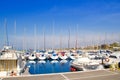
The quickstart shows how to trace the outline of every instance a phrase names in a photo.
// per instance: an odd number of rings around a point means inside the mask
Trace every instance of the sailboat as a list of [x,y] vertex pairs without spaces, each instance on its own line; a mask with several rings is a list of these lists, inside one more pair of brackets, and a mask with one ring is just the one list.
[[1,52],[0,53],[0,76],[6,76],[10,75],[13,76],[13,75],[10,74],[14,73],[14,76],[16,76],[17,76],[20,70],[20,63],[18,62],[20,62],[18,58],[19,58],[19,57],[16,52],[16,50],[14,50],[12,46],[9,45],[8,37],[7,28],[7,23],[5,18],[5,26],[4,24],[5,28],[5,44]]
[[71,53],[70,46],[70,36],[71,32],[70,34],[70,29],[69,27],[68,36],[68,50],[67,55],[69,59],[75,59],[75,57],[73,53]]
[[[66,53],[67,52],[62,51],[58,52],[59,56],[58,54],[59,58],[59,59],[64,60],[66,60],[68,57]],[[62,45],[62,34],[60,37],[60,50],[63,50],[61,49]]]
[[34,50],[29,57],[29,60],[35,60],[37,58],[35,54],[36,54],[36,25],[34,25],[34,33],[35,41]]
[[[77,52],[78,44],[78,31],[77,32],[76,30],[76,34],[75,47],[75,51],[71,51],[69,50],[68,54],[69,58],[73,60],[76,59]],[[69,31],[69,40],[70,38],[70,29]],[[78,23],[77,25],[77,30],[78,30]],[[68,42],[68,44],[69,44],[69,43]]]
[[63,60],[67,59],[68,57],[65,52],[60,52],[59,54],[59,58]]
[[77,58],[74,57],[76,57],[73,52],[68,52],[68,54],[67,52],[69,59],[73,60]]
[[34,53],[30,53],[32,54],[27,58],[30,60],[35,60],[36,59],[36,55]]
[[45,54],[43,53],[45,52],[40,52],[38,58],[40,60],[45,60],[47,58]]
[[38,59],[40,60],[44,60],[48,57],[47,56],[45,49],[45,31],[43,29],[43,42],[44,40],[43,45],[44,50],[40,52]]
[[54,60],[58,59],[58,55],[54,50],[54,46],[55,42],[54,38],[55,40],[54,35],[54,22],[53,25],[53,38],[52,43],[53,43],[52,47],[52,51],[49,57],[50,57],[50,59]]
[[58,59],[58,54],[54,52],[50,55],[50,57],[53,61],[54,60]]

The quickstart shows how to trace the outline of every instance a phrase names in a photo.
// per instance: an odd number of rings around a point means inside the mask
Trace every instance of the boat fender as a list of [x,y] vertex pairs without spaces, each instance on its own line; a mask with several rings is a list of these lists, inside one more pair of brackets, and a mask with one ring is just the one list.
[[106,58],[105,61],[108,62],[111,60],[108,58]]
[[72,67],[69,69],[73,72],[74,71],[76,71],[76,69]]
[[17,76],[16,72],[12,71],[10,75],[11,76]]

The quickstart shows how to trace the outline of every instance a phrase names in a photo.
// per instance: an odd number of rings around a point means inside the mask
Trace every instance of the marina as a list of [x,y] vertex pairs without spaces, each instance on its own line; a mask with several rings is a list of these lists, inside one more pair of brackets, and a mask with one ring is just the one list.
[[[116,64],[116,68],[120,68],[120,52],[112,52],[114,53],[104,51],[104,54],[101,50],[99,54],[99,51],[92,52],[90,51],[72,51],[68,52],[66,49],[64,52],[60,52],[56,50],[52,51],[53,52],[47,51],[42,52],[40,51],[39,53],[34,51],[26,52],[15,51],[9,46],[5,46],[2,52],[0,57],[1,63],[1,71],[3,71],[6,73],[1,72],[1,76],[11,76],[15,75],[16,76],[29,75],[46,74],[56,73],[71,72],[84,71],[101,70],[107,69],[107,67],[110,68],[110,66]],[[11,60],[7,62],[4,62],[2,60]],[[10,63],[13,65],[14,66],[10,66]],[[73,58],[69,57],[71,56],[75,57]],[[13,60],[16,60],[12,62],[11,62],[9,62]],[[115,66],[112,67],[115,68]],[[12,51],[13,53],[10,52]],[[92,58],[91,56],[92,53]],[[66,55],[66,59],[65,57]],[[40,57],[42,58],[39,58]]]
[[19,0],[21,1],[14,0],[8,1],[10,0],[2,0],[0,3],[0,80],[120,80],[120,21],[120,0],[95,0],[91,1],[87,0],[29,0]]

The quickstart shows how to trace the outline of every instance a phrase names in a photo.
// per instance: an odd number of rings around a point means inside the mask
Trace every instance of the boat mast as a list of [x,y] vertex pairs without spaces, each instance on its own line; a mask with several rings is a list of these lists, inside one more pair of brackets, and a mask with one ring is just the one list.
[[[16,21],[15,19],[14,26],[14,35],[15,37],[14,38],[16,38]],[[15,39],[14,46],[16,46],[16,39]]]
[[104,44],[106,44],[106,32],[103,34],[105,35],[104,38]]
[[[61,35],[60,35],[60,50],[62,50],[62,33],[61,33]],[[61,31],[62,32],[62,31]]]
[[99,35],[99,46],[101,46],[97,48],[100,50],[101,50],[101,49],[102,41],[101,43],[102,39],[101,41],[101,35]]
[[68,50],[70,50],[70,28],[69,26],[68,33]]
[[46,38],[45,40],[45,28],[43,28],[43,42],[44,40],[43,44],[44,52],[46,47],[45,44],[46,46],[45,42]]
[[76,30],[77,28],[76,33],[76,38],[75,47],[76,51],[78,47],[78,25],[77,23],[77,27]]
[[34,36],[35,42],[34,45],[35,43],[34,47],[34,51],[36,51],[36,24],[34,24]]
[[5,19],[4,27],[5,29],[5,46],[9,46],[8,36],[7,25],[7,20]]
[[52,32],[53,31],[52,33],[53,37],[52,40],[53,43],[52,48],[53,51],[55,43],[54,40],[54,21],[53,23],[53,24],[52,28],[53,26],[52,30],[53,28]]
[[27,50],[25,48],[25,40],[26,42],[25,38],[25,34],[26,28],[24,26],[24,31],[23,36],[24,34],[23,41],[23,50]]

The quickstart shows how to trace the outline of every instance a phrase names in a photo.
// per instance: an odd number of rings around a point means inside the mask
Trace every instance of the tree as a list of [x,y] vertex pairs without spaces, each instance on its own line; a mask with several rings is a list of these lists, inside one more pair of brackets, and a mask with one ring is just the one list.
[[102,44],[101,47],[101,49],[109,49],[109,45],[107,44]]

